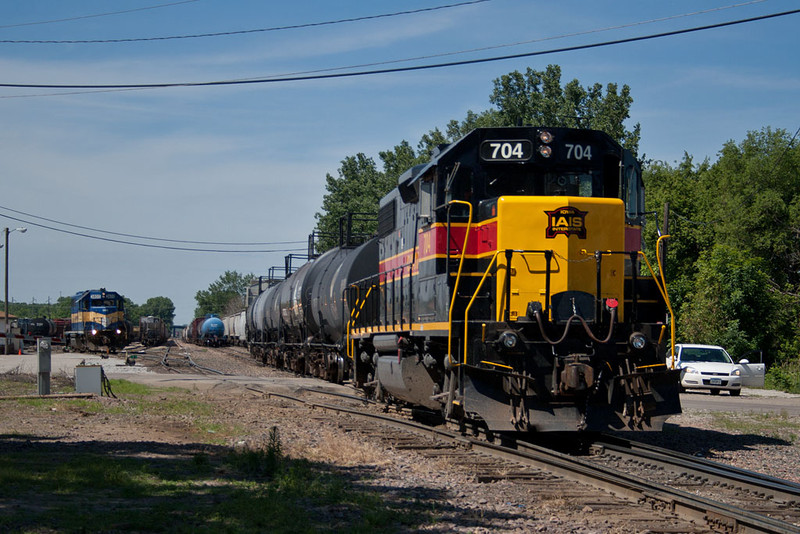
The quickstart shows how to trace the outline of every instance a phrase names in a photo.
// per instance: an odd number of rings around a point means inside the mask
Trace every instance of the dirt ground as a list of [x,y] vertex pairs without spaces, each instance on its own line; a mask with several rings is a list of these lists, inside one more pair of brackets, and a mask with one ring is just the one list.
[[[183,391],[178,396],[188,409],[166,409],[166,404],[174,402],[175,395],[165,393],[150,399],[147,410],[127,409],[140,402],[136,393],[115,393],[79,402],[54,402],[46,409],[19,400],[19,396],[36,394],[36,375],[17,369],[5,372],[0,396],[15,397],[1,400],[0,449],[22,448],[33,440],[113,448],[122,441],[128,449],[140,446],[140,454],[159,454],[160,447],[180,448],[184,451],[202,451],[204,446],[263,449],[273,428],[279,429],[284,452],[289,456],[324,462],[357,471],[363,470],[370,483],[386,492],[386,498],[417,492],[421,499],[433,493],[442,497],[441,515],[430,530],[440,532],[624,532],[624,526],[563,499],[541,502],[525,488],[507,481],[480,485],[455,465],[422,459],[409,452],[389,449],[384,444],[367,442],[347,432],[334,419],[327,420],[297,405],[276,399],[268,399],[254,390],[295,393],[322,383],[260,366],[241,348],[211,349],[173,344],[163,365],[164,346],[137,355],[133,349],[126,356],[136,355],[136,364],[127,367],[122,359],[101,362],[109,376]],[[657,438],[663,444],[695,454],[698,450],[709,458],[790,479],[789,466],[800,465],[800,447],[796,436],[800,433],[800,421],[787,421],[786,426],[761,436],[750,431],[720,428],[712,414],[696,413],[675,417],[668,431]],[[74,385],[68,372],[53,370],[51,392],[56,393],[71,391]],[[202,374],[187,364],[189,355],[194,363],[223,373]],[[327,385],[333,391],[354,392],[346,387]],[[104,410],[92,408],[98,403]]]

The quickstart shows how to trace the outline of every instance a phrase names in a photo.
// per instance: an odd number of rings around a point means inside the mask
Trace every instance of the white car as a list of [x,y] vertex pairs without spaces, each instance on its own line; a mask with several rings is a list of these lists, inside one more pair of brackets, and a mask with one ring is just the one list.
[[670,354],[667,358],[667,363],[669,367],[681,369],[681,388],[686,389],[707,389],[712,394],[718,394],[724,390],[735,396],[740,395],[742,386],[753,387],[764,387],[765,363],[751,363],[745,359],[740,360],[738,364],[734,362],[728,353],[721,346],[688,344],[676,344],[674,360]]

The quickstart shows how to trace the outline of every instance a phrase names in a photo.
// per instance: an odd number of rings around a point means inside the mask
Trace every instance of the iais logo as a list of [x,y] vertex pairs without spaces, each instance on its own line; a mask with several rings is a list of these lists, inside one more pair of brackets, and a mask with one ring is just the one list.
[[586,239],[586,234],[585,217],[588,212],[580,210],[574,207],[568,206],[558,208],[552,211],[545,211],[548,217],[548,226],[546,230],[546,238],[551,239],[560,234],[569,236],[576,235],[580,239]]

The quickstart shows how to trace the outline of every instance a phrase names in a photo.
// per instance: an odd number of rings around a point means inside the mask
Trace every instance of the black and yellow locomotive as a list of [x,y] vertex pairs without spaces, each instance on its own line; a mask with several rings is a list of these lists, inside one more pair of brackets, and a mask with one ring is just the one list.
[[[341,247],[324,255],[262,296],[248,313],[248,336],[262,340],[257,346],[279,360],[292,359],[294,369],[327,367],[324,377],[352,376],[356,385],[374,396],[440,411],[451,419],[476,422],[495,432],[564,431],[617,429],[658,430],[669,415],[680,412],[677,373],[666,367],[663,352],[670,328],[665,286],[641,251],[644,199],[640,167],[632,154],[602,132],[579,129],[522,127],[477,129],[458,141],[440,148],[429,163],[409,169],[379,205],[378,236],[356,249]],[[288,344],[280,332],[294,332]]]

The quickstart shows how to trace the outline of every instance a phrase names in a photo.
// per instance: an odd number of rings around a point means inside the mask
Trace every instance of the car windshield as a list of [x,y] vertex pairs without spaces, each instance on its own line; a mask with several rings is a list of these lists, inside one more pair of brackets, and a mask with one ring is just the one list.
[[681,352],[680,359],[684,362],[702,362],[725,363],[733,363],[731,359],[725,351],[719,348],[684,348]]

